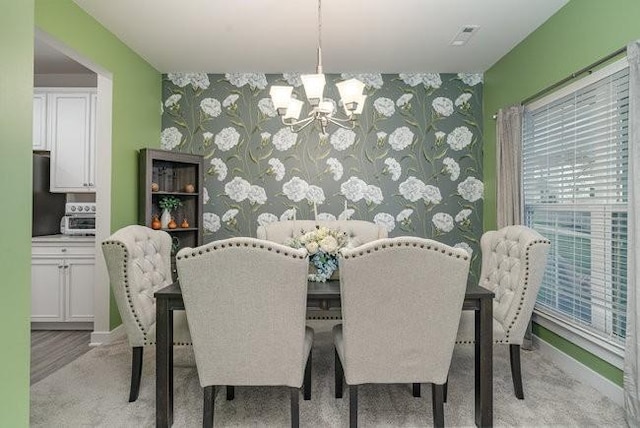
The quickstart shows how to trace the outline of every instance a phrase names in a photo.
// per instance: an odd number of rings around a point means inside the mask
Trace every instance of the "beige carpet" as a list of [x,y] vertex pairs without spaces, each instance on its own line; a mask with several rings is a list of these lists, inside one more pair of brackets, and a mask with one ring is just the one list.
[[[150,427],[155,425],[155,353],[146,349],[140,396],[136,403],[127,403],[128,394],[131,351],[123,340],[93,350],[31,387],[31,427]],[[529,426],[626,427],[622,409],[597,391],[568,376],[533,350],[522,354],[525,401],[517,400],[513,394],[507,347],[496,347],[494,365],[494,422],[496,426]],[[410,385],[366,385],[359,389],[359,422],[362,427],[413,427],[432,426],[431,385],[423,385],[423,398],[412,398]],[[338,400],[333,397],[333,353],[330,329],[335,321],[309,321],[315,331],[312,401],[300,401],[301,427],[346,427],[348,423],[348,395]],[[285,388],[246,388],[236,388],[236,399],[229,402],[225,400],[224,390],[219,388],[215,404],[215,426],[251,426],[284,427],[289,425],[289,395]],[[472,347],[456,348],[450,376],[448,402],[445,406],[445,425],[450,426],[473,426],[473,362]],[[202,393],[195,368],[180,367],[175,369],[175,427],[201,427],[202,407]]]

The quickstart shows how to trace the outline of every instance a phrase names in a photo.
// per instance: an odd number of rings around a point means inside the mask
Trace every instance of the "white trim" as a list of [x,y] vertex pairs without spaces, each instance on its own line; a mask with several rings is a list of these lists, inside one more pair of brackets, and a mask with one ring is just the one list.
[[575,92],[587,86],[611,75],[629,66],[626,56],[622,58],[572,83],[555,91],[544,97],[525,105],[527,110],[534,110]]
[[567,355],[538,337],[534,335],[533,342],[540,354],[550,360],[561,369],[583,383],[592,387],[613,401],[620,406],[623,406],[623,389],[619,386],[602,376],[588,367]]
[[590,333],[575,326],[569,324],[565,321],[550,314],[542,312],[537,309],[533,312],[532,321],[538,324],[579,347],[591,353],[597,357],[622,370],[624,365],[624,348],[613,344],[595,336]]
[[91,333],[91,339],[90,346],[98,346],[110,343],[126,335],[126,333],[123,324],[121,324],[114,329],[110,331],[95,331]]

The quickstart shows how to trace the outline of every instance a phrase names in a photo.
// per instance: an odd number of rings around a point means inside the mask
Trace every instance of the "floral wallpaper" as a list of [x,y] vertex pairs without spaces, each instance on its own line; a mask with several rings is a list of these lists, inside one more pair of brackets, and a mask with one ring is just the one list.
[[270,74],[252,73],[207,74],[201,73],[170,73],[163,77],[163,88],[161,148],[205,155],[204,225],[205,242],[235,236],[255,236],[257,225],[293,218],[317,219],[362,219],[384,225],[390,236],[411,235],[431,238],[471,252],[477,272],[479,240],[482,230],[482,200],[484,188],[482,178],[482,74],[353,74],[327,75],[325,97],[342,116],[336,82],[353,77],[365,82],[366,104],[353,129],[342,129],[330,123],[325,136],[316,123],[296,134],[282,124],[269,97],[269,86],[276,84],[293,86],[296,97],[306,101],[299,73]]

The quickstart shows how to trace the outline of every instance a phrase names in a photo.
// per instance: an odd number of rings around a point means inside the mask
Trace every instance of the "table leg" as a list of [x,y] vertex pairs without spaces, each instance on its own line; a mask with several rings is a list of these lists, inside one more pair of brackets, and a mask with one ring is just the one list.
[[173,352],[172,353],[173,332],[172,311],[169,310],[168,303],[165,299],[157,299],[156,304],[156,427],[167,427],[171,425],[173,420],[172,367],[171,361]]
[[493,367],[492,363],[493,347],[493,303],[492,299],[481,299],[480,304],[480,309],[475,311],[475,417],[476,425],[483,427],[489,427],[493,425]]

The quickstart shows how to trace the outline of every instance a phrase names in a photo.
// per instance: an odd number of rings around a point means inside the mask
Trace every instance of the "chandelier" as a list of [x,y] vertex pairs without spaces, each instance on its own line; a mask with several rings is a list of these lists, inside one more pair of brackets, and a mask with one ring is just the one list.
[[321,0],[318,0],[318,38],[316,74],[305,74],[300,76],[303,84],[306,96],[311,108],[306,118],[299,119],[304,103],[293,96],[293,86],[272,86],[270,90],[271,99],[284,125],[289,126],[293,132],[298,132],[318,120],[323,134],[326,134],[326,127],[331,123],[346,129],[354,129],[356,116],[362,112],[366,96],[363,92],[365,84],[356,79],[350,79],[336,83],[346,117],[338,117],[334,107],[334,103],[323,98],[323,94],[326,81],[322,68],[321,45]]

